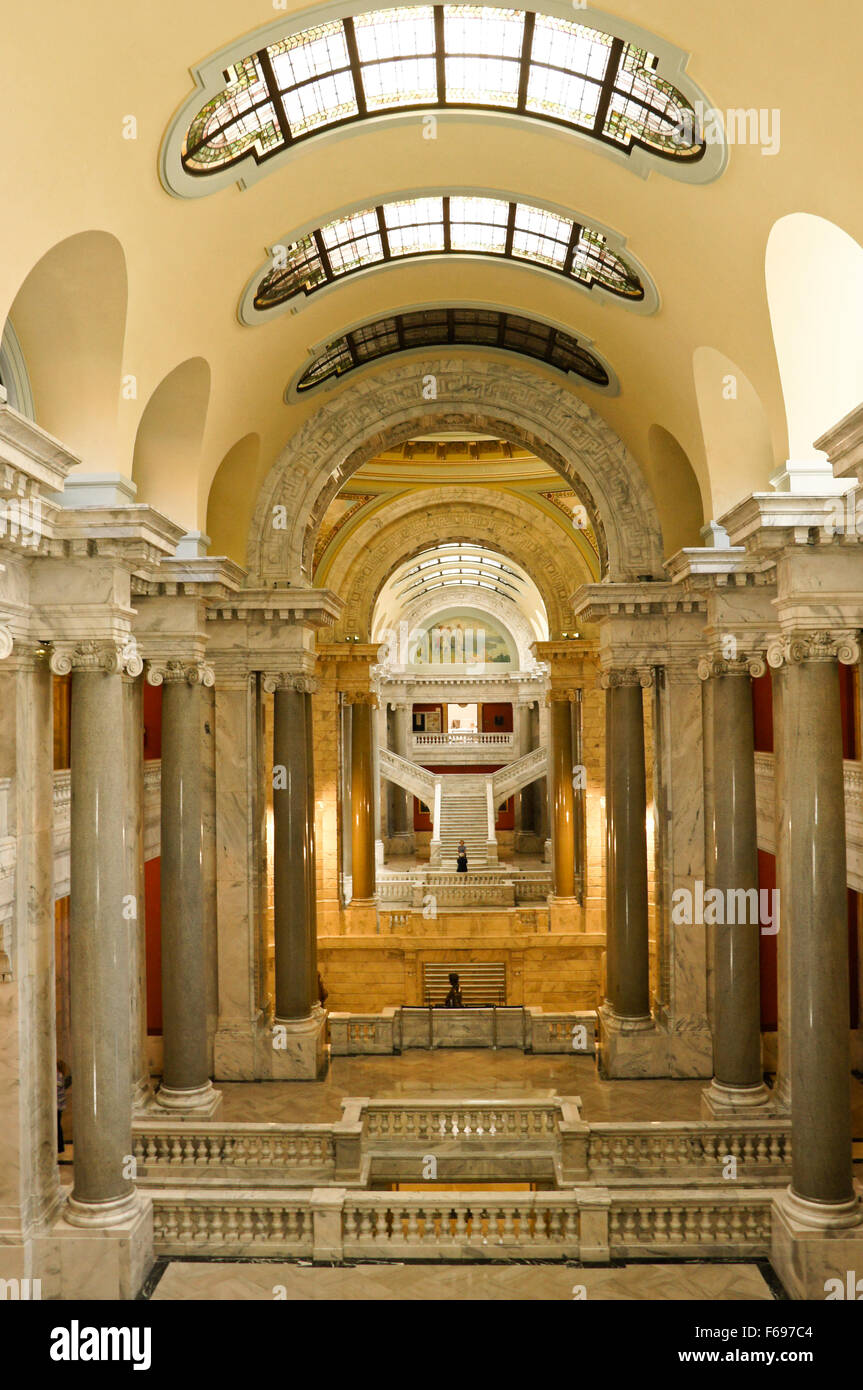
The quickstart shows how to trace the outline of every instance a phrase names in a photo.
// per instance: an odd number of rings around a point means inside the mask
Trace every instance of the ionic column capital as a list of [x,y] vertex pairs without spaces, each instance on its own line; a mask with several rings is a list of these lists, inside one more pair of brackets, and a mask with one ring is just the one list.
[[51,672],[56,675],[66,675],[73,671],[101,671],[111,674],[125,673],[132,677],[140,675],[143,669],[143,660],[138,651],[134,636],[125,638],[91,639],[77,642],[65,641],[53,643],[49,664]]
[[760,653],[739,654],[735,658],[713,655],[700,658],[697,667],[698,678],[702,681],[728,674],[741,674],[756,678],[764,675],[767,668],[764,655]]
[[344,703],[350,705],[368,705],[373,708],[377,708],[379,703],[379,698],[377,694],[373,692],[351,691],[342,691],[342,695]]
[[811,631],[797,630],[780,636],[767,648],[767,663],[772,669],[809,662],[837,661],[845,666],[859,663],[861,656],[859,633],[855,630],[832,631],[828,630]]
[[561,702],[576,703],[579,697],[580,692],[580,688],[576,687],[557,687],[549,690],[546,694],[545,701],[546,705],[550,705],[554,703]]
[[147,661],[147,682],[154,687],[174,683],[185,683],[191,686],[199,684],[206,687],[211,687],[216,683],[213,668],[201,659],[187,661],[177,659],[165,661]]
[[281,672],[263,672],[262,677],[262,685],[265,692],[273,693],[279,690],[292,690],[298,693],[309,694],[315,694],[318,688],[318,683],[315,678],[301,673]]
[[654,673],[652,668],[631,666],[624,668],[617,668],[600,672],[600,685],[602,689],[612,689],[630,686],[639,686],[643,688],[650,688],[654,682]]

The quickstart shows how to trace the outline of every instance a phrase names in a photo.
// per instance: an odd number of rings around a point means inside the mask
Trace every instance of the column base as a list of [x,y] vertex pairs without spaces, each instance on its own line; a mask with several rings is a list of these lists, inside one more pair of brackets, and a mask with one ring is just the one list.
[[663,1077],[687,1078],[709,1078],[712,1074],[713,1063],[711,1031],[703,1021],[697,1020],[688,1025],[682,1020],[671,1032],[660,1028],[652,1017],[620,1018],[606,1003],[598,1010],[599,1032],[598,1063],[600,1077],[607,1079]]
[[718,1082],[715,1077],[702,1094],[701,1103],[702,1117],[706,1119],[721,1119],[736,1116],[747,1116],[755,1111],[764,1115],[766,1107],[773,1111],[773,1092],[763,1082],[750,1086],[733,1086]]
[[262,1047],[260,1076],[270,1080],[317,1080],[327,1073],[329,1058],[325,1039],[327,1015],[318,1005],[307,1018],[298,1020],[273,1019],[271,1046],[267,1057]]
[[496,840],[487,840],[486,845],[486,864],[494,864],[498,863],[498,842]]
[[551,932],[570,933],[583,930],[583,913],[577,897],[567,897],[550,894],[547,899],[549,910],[549,925]]
[[360,899],[354,897],[345,909],[345,935],[374,935],[379,932],[378,903],[377,898]]
[[859,1300],[863,1293],[863,1206],[859,1194],[847,1202],[832,1204],[815,1203],[799,1197],[790,1188],[774,1200],[773,1209],[770,1259],[773,1267],[792,1298],[804,1300]]
[[199,1119],[212,1118],[221,1106],[222,1097],[209,1080],[203,1086],[185,1089],[171,1088],[162,1084],[156,1092],[152,1109],[156,1111],[167,1111],[177,1115],[188,1115]]
[[70,1225],[81,1228],[108,1228],[124,1224],[138,1212],[142,1198],[133,1187],[130,1192],[120,1197],[105,1201],[93,1202],[82,1201],[70,1195],[63,1211],[62,1219]]
[[214,1077],[216,1081],[241,1081],[258,1079],[257,1062],[260,1036],[264,1033],[269,1034],[270,1021],[263,1009],[257,1016],[244,1023],[221,1024],[217,1030],[214,1042]]
[[40,1244],[40,1256],[46,1268],[47,1281],[53,1296],[63,1300],[132,1300],[138,1294],[152,1267],[154,1260],[152,1198],[135,1191],[125,1215],[109,1225],[103,1222],[82,1222],[78,1219],[85,1204],[70,1201],[63,1215]]

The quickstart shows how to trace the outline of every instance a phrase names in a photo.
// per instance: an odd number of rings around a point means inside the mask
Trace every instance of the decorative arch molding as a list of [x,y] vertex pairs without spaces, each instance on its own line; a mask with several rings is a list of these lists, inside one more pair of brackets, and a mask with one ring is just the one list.
[[[616,581],[662,576],[662,531],[653,497],[637,462],[605,421],[573,392],[520,365],[447,356],[415,359],[351,384],[318,410],[287,444],[260,488],[250,528],[247,557],[251,583],[311,584],[314,537],[331,502],[346,481],[364,462],[414,436],[444,429],[494,434],[528,449],[568,480],[584,502],[598,541],[603,576]],[[435,399],[422,398],[434,389]]]
[[[403,609],[400,619],[407,623],[409,631],[420,626],[436,612],[456,608],[474,610],[494,619],[510,635],[518,654],[520,671],[530,671],[537,665],[530,649],[532,643],[538,640],[527,619],[514,602],[500,595],[478,587],[460,586],[455,599],[451,588],[445,592],[450,596],[450,603],[444,602],[439,591],[426,594]],[[377,630],[374,624],[372,641]]]
[[351,533],[323,582],[347,601],[336,630],[368,637],[370,619],[382,587],[399,566],[438,543],[456,542],[485,545],[517,563],[533,579],[545,606],[550,632],[555,637],[571,624],[571,594],[580,582],[589,582],[587,568],[573,544],[571,564],[562,546],[559,526],[538,510],[529,517],[521,500],[504,494],[490,495],[486,488],[442,488],[404,495],[389,505],[386,515],[373,515]]

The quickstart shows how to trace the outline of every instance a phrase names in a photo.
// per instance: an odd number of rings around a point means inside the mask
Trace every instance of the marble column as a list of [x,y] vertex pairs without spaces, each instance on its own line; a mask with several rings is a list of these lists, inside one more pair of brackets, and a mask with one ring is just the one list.
[[52,713],[51,677],[44,651],[18,642],[11,656],[6,652],[4,628],[0,626],[0,813],[5,856],[14,835],[11,875],[0,887],[0,1189],[0,1278],[43,1277],[43,1295],[49,1297],[50,1284],[35,1245],[40,1233],[53,1220],[61,1201],[56,1154],[56,1062],[54,963],[54,899]]
[[780,743],[776,747],[777,766],[783,767],[777,783],[784,801],[776,816],[789,900],[780,902],[780,933],[790,931],[790,1000],[792,1111],[792,1177],[787,1210],[799,1224],[818,1228],[850,1226],[861,1221],[852,1181],[849,1030],[849,988],[844,787],[839,686],[837,658],[849,663],[860,658],[856,639],[810,631],[787,638],[767,651],[771,666],[785,665]]
[[[392,820],[391,831],[392,836],[412,836],[413,832],[408,808],[410,795],[401,787],[391,783],[390,791],[391,795]],[[404,759],[409,759],[408,740],[410,736],[411,706],[399,703],[394,709],[393,732],[393,753]]]
[[144,1108],[150,1097],[150,1089],[147,1041],[146,941],[143,831],[144,825],[143,692],[142,676],[123,675],[123,691],[126,749],[125,763],[126,785],[125,793],[126,815],[126,899],[128,904],[131,998],[130,1005],[132,1089],[133,1108]]
[[548,781],[552,828],[552,867],[553,897],[573,901],[575,897],[575,835],[572,733],[570,702],[568,697],[562,698],[551,695],[550,700],[550,760]]
[[742,662],[736,668],[721,660],[703,663],[698,670],[704,679],[712,677],[711,724],[713,787],[707,831],[706,866],[710,887],[719,891],[727,908],[720,916],[737,921],[717,921],[713,928],[714,996],[714,1077],[707,1096],[713,1107],[748,1107],[766,1103],[771,1095],[763,1080],[760,1022],[760,915],[758,911],[758,876],[752,695],[750,672]]
[[636,672],[612,672],[606,679],[606,760],[607,874],[607,998],[612,1014],[620,1021],[650,1024],[649,982],[645,754],[641,681]]
[[375,899],[375,863],[373,825],[374,804],[373,785],[373,708],[368,700],[354,700],[352,712],[351,781],[353,902],[368,903]]
[[287,677],[274,691],[274,924],[275,946],[275,1016],[278,1021],[308,1019],[315,1001],[312,976],[313,951],[316,941],[314,926],[313,801],[309,696],[304,689],[304,677]]
[[325,1041],[326,1015],[319,1002],[317,984],[317,944],[314,759],[312,694],[316,682],[303,673],[282,673],[263,676],[264,689],[274,692],[273,779],[273,850],[275,998],[272,1046],[268,1054],[268,1073],[275,1079],[305,1080],[318,1078],[326,1063]]
[[351,737],[352,731],[352,705],[343,701],[340,707],[342,740],[341,745],[340,787],[341,791],[341,817],[340,821],[342,845],[342,866],[344,879],[352,879],[351,781],[352,769]]
[[791,896],[787,847],[783,839],[784,808],[787,802],[787,793],[785,789],[786,759],[778,754],[784,739],[784,693],[787,668],[783,665],[772,670],[771,679],[773,699],[774,753],[774,839],[776,859],[776,880],[780,913],[780,928],[777,937],[777,1070],[774,1085],[774,1103],[779,1110],[790,1114],[792,1099],[791,1076],[791,1036],[790,1013],[791,985],[791,943],[790,920],[787,910],[784,931],[781,922],[782,905],[790,906]]
[[[124,655],[114,643],[90,641],[52,657],[52,669],[60,675],[72,671],[71,718],[70,986],[75,1130],[73,1191],[66,1208],[66,1221],[75,1226],[111,1226],[128,1221],[137,1211],[137,1193],[130,1177],[131,1135],[130,995],[129,926],[126,903],[125,820],[125,746],[122,678]],[[141,669],[140,657],[128,662],[130,672]]]
[[161,788],[161,970],[163,1021],[163,1076],[155,1100],[169,1110],[211,1115],[221,1101],[209,1078],[207,1027],[207,953],[203,915],[203,788],[202,727],[204,712],[202,686],[214,684],[213,671],[201,661],[172,661],[148,666],[148,682],[163,686]]

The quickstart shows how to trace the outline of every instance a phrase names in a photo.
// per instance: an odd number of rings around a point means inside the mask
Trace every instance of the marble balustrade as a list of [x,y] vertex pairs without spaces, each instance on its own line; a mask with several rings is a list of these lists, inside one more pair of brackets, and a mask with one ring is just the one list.
[[517,1193],[432,1189],[428,1192],[364,1193],[335,1188],[281,1193],[202,1191],[190,1194],[166,1190],[153,1195],[155,1248],[158,1255],[208,1255],[295,1256],[340,1262],[345,1259],[442,1260],[575,1259],[587,1263],[658,1255],[667,1258],[765,1257],[771,1241],[772,1205],[769,1193],[743,1189],[685,1193],[590,1191]]
[[150,1119],[136,1121],[132,1144],[142,1188],[184,1188],[192,1198],[202,1186],[249,1187],[276,1189],[317,1187],[341,1183],[364,1187],[371,1178],[412,1183],[427,1175],[423,1166],[432,1155],[440,1180],[539,1181],[557,1188],[587,1184],[615,1190],[634,1186],[663,1187],[677,1199],[681,1188],[745,1187],[783,1188],[789,1178],[791,1153],[789,1120],[781,1118],[678,1122],[585,1122],[577,1098],[554,1098],[538,1101],[486,1099],[459,1101],[345,1099],[341,1121],[311,1124],[181,1122]]

